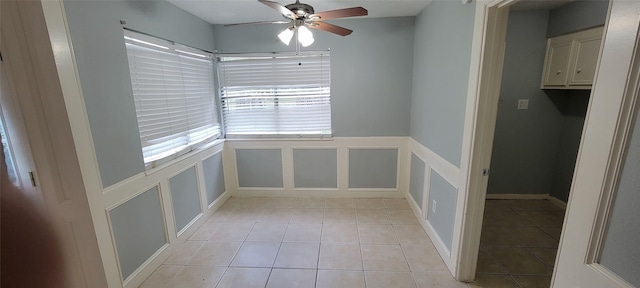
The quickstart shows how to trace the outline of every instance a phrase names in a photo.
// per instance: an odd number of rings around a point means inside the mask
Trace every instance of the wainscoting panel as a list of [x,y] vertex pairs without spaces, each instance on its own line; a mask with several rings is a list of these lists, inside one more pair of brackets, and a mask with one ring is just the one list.
[[338,167],[338,154],[337,149],[333,148],[329,149],[316,149],[312,148],[306,149],[299,149],[293,149],[294,179],[294,188],[330,188],[337,189],[338,175],[337,171]]
[[221,195],[225,192],[224,170],[222,158],[222,152],[220,151],[202,161],[203,169],[203,179],[205,183],[205,187],[207,199],[207,205],[209,206]]
[[143,192],[120,205],[108,211],[109,218],[112,230],[112,236],[115,243],[121,273],[123,280],[128,277],[141,265],[168,242],[162,214],[162,208],[158,186],[155,186]]
[[283,188],[282,153],[281,149],[238,149],[235,151],[237,163],[236,161],[238,180],[238,187],[245,188]]
[[451,249],[455,216],[456,209],[457,187],[454,187],[441,176],[435,170],[431,169],[429,192],[430,191],[427,204],[428,208],[427,220],[439,234],[441,239],[449,250]]
[[397,171],[398,153],[398,149],[373,149],[369,148],[365,149],[355,148],[349,149],[349,188],[397,189],[398,179]]
[[202,212],[200,198],[198,183],[195,165],[183,171],[176,175],[169,178],[169,184],[171,191],[172,206],[174,213],[175,227],[176,231],[181,231]]
[[[409,160],[407,152],[407,137],[337,137],[330,139],[305,140],[301,139],[260,139],[250,140],[228,139],[225,143],[224,155],[225,171],[227,190],[233,195],[242,196],[287,197],[389,197],[404,198],[408,192],[408,182]],[[247,186],[246,179],[256,172],[242,166],[259,161],[255,158],[265,159],[264,155],[247,156],[246,151],[281,151],[282,167],[278,166],[277,160],[272,154],[267,164],[260,164],[273,171],[269,173],[282,172],[282,186]]]
[[410,195],[413,199],[418,205],[421,213],[423,209],[423,199],[425,187],[424,188],[425,176],[425,162],[421,159],[415,154],[411,153],[410,179],[409,188]]
[[[409,151],[407,157],[411,159],[410,188],[407,199],[414,212],[418,217],[421,224],[433,242],[439,254],[443,259],[451,273],[455,275],[454,264],[456,260],[452,258],[451,249],[453,241],[452,236],[455,222],[458,187],[464,176],[460,174],[460,169],[420,143],[410,138],[408,142]],[[435,211],[432,204],[436,200]],[[422,173],[422,178],[417,174]]]
[[145,279],[167,259],[171,253],[205,222],[230,196],[225,190],[222,169],[222,151],[225,141],[219,140],[206,146],[160,166],[115,184],[103,190],[102,201],[110,223],[110,231],[114,244],[114,253],[117,257],[123,286],[127,288],[139,287]]

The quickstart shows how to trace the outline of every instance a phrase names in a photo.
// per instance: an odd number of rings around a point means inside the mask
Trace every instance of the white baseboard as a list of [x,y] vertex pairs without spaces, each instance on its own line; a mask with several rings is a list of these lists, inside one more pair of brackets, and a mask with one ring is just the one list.
[[165,260],[183,243],[199,228],[232,196],[226,191],[212,203],[208,207],[201,215],[197,217],[178,235],[176,239],[171,242],[166,244],[157,251],[144,263],[126,279],[123,284],[123,288],[130,288],[139,287]]
[[567,205],[567,203],[553,196],[549,195],[548,198],[549,201],[559,207],[563,209],[566,209]]
[[375,191],[375,189],[366,191],[348,190],[347,191],[341,190],[292,190],[254,190],[245,189],[232,192],[232,196],[237,197],[290,197],[303,198],[307,197],[314,198],[406,198],[404,193],[400,191]]
[[547,194],[487,194],[485,199],[498,200],[529,200],[536,199],[534,200],[544,199],[548,199],[549,195]]
[[416,217],[421,221],[424,217],[423,218],[423,213],[420,207],[410,194],[406,193],[405,198],[412,209]]
[[453,261],[451,257],[451,252],[446,246],[435,230],[430,223],[426,221],[424,215],[419,206],[411,196],[408,193],[405,197],[416,217],[417,217],[420,224],[438,252],[441,258],[453,276],[455,269]]
[[545,194],[487,194],[486,197],[487,200],[549,200],[553,204],[561,208],[566,209],[567,203],[553,196]]

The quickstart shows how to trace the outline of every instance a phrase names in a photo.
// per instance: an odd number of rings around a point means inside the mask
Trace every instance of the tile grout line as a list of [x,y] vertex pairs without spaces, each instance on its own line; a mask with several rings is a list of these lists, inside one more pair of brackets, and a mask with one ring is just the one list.
[[[519,215],[524,218],[528,221],[534,225],[528,226],[524,225],[502,226],[497,226],[502,228],[507,227],[535,227],[545,235],[549,237],[557,242],[557,240],[551,235],[541,228],[538,221],[535,222],[531,221],[529,217],[526,217],[517,211],[541,211],[549,213],[556,210],[544,209],[518,210],[512,209],[514,208],[508,206],[509,210],[515,211]],[[494,261],[494,263],[501,267],[506,271],[509,278],[519,287],[523,287],[515,278],[515,276],[538,276],[549,277],[548,275],[536,274],[514,274],[507,270],[494,256],[489,253],[485,253]],[[523,249],[531,256],[545,267],[548,268],[550,267],[539,257],[529,250],[533,248],[554,249],[548,247],[528,245],[524,245],[522,246],[493,246],[496,247],[500,247],[519,248]]]
[[[231,258],[231,261],[225,266],[219,266],[224,268],[222,275],[218,280],[213,287],[217,287],[221,282],[223,277],[225,276],[232,264],[234,259],[237,257],[241,247],[248,242],[253,242],[249,241],[249,237],[260,221],[260,216],[257,216],[257,219],[252,217],[253,219],[250,221],[239,221],[242,222],[248,222],[252,223],[250,227],[249,231],[243,238],[240,242],[240,247],[234,254]],[[389,210],[406,210],[404,209],[391,209],[383,202],[383,209],[372,209],[375,210],[384,210],[383,214],[387,217],[384,218],[388,221],[382,224],[386,224],[391,225],[392,230],[394,233],[394,237],[397,241],[397,245],[400,245],[401,250],[403,254],[404,259],[407,263],[408,267],[408,263],[404,249],[403,249],[396,231],[395,226],[389,215]],[[357,209],[354,207],[352,208],[355,214],[356,218],[355,224],[357,241],[360,248],[360,257],[363,265],[362,268],[363,277],[366,285],[366,280],[364,262],[362,256],[362,245],[361,241],[363,241],[361,236],[359,227],[362,225],[371,225],[378,224],[383,225],[380,223],[359,223],[357,215]],[[323,243],[322,241],[322,237],[326,231],[324,229],[324,224],[329,224],[329,222],[325,222],[326,210],[330,208],[326,208],[326,200],[325,203],[325,208],[321,210],[323,214],[320,224],[320,239],[318,249],[318,257],[316,269],[316,287],[320,268],[319,266],[320,256],[320,250]],[[265,285],[265,288],[268,284],[270,279],[275,268],[275,263],[277,259],[277,256],[281,250],[284,243],[284,238],[286,234],[289,230],[292,218],[289,218],[289,222],[285,222],[287,226],[279,242],[278,250],[269,271]],[[211,236],[216,232],[219,228],[218,224],[224,222],[232,223],[238,221],[232,221],[235,219],[230,219],[228,214],[225,221],[214,221],[218,227],[214,228],[209,236],[204,240],[198,240],[203,242],[202,246],[197,249],[186,261],[186,263],[189,263],[202,247],[208,242],[221,242],[219,241],[210,241]],[[243,203],[233,203],[240,207],[229,207],[233,210],[250,209],[258,211],[261,216],[264,212],[265,205],[268,206],[269,201],[264,205],[260,205],[260,207],[254,207],[254,205]],[[171,277],[174,278],[189,265],[185,264],[182,264],[179,271],[175,274]],[[410,267],[408,273],[412,274],[413,283],[417,284]],[[266,267],[244,267],[238,266],[238,268],[268,268]],[[293,267],[290,269],[304,269],[302,268],[297,268]],[[329,269],[332,270],[345,270],[343,269]],[[208,266],[206,265],[195,265],[198,266]],[[394,271],[385,271],[390,273]],[[354,200],[353,205],[356,206]],[[369,243],[373,245],[377,243]],[[191,239],[186,241],[192,241]],[[261,240],[256,242],[262,242]],[[341,243],[340,241],[335,243]],[[221,241],[224,242],[229,242],[227,241]],[[235,241],[229,241],[232,242],[237,242]],[[192,240],[195,242],[196,240]],[[167,283],[165,286],[169,284]]]

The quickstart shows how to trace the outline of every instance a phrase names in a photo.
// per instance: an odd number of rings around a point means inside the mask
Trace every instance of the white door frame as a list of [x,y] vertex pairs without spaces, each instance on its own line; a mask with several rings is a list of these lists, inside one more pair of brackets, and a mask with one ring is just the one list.
[[56,67],[67,64],[65,56],[56,45],[52,46],[42,5],[51,5],[49,1],[32,1],[6,0],[0,2],[2,8],[1,45],[3,56],[3,64],[16,96],[15,107],[20,110],[29,146],[37,171],[36,180],[42,194],[48,218],[60,241],[59,248],[64,259],[64,267],[60,267],[60,273],[64,273],[65,287],[108,287],[98,244],[106,242],[102,236],[99,242],[92,219],[89,204],[90,198],[100,197],[94,193],[86,193],[83,172],[80,168],[80,161],[73,138],[70,119],[67,111],[76,112],[67,108]]
[[456,227],[459,242],[455,278],[460,281],[474,281],[478,256],[488,177],[483,175],[483,169],[488,168],[490,163],[502,74],[509,7],[519,0],[478,0],[476,4],[476,8],[470,70],[469,85],[466,107],[461,168],[461,175],[465,175],[462,181],[460,191],[465,194],[462,199],[462,206],[456,216],[461,218],[460,226]]
[[[568,206],[552,285],[558,287],[630,287],[626,282],[597,263],[606,221],[612,200],[611,196],[621,161],[632,116],[640,81],[636,54],[638,34],[640,4],[633,1],[623,0],[612,0],[613,12],[607,19],[603,41],[604,53],[602,57],[604,65],[600,65],[596,77],[598,85],[594,84],[590,101]],[[502,72],[508,15],[508,7],[520,0],[489,0],[477,2],[472,58],[461,169],[466,175],[463,185],[466,194],[461,231],[456,280],[471,281],[475,276],[488,178],[482,175],[482,170],[489,166],[491,155]],[[579,163],[608,163],[608,165],[580,165]],[[579,198],[574,191],[580,191]]]

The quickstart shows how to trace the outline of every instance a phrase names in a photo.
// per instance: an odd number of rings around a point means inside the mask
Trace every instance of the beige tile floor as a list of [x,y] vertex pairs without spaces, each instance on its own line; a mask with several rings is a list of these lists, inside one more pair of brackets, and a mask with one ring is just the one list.
[[485,210],[477,268],[476,281],[470,287],[513,287],[528,288],[549,287],[565,211],[547,200],[487,200]]
[[[157,269],[141,286],[158,288],[175,287],[257,287],[278,288],[297,287],[335,288],[346,287],[351,288],[366,287],[370,288],[437,287],[469,287],[464,283],[458,282],[453,279],[424,231],[404,199],[349,199],[277,198],[231,198]],[[538,253],[543,258],[548,256],[545,250],[537,250],[529,253]]]

